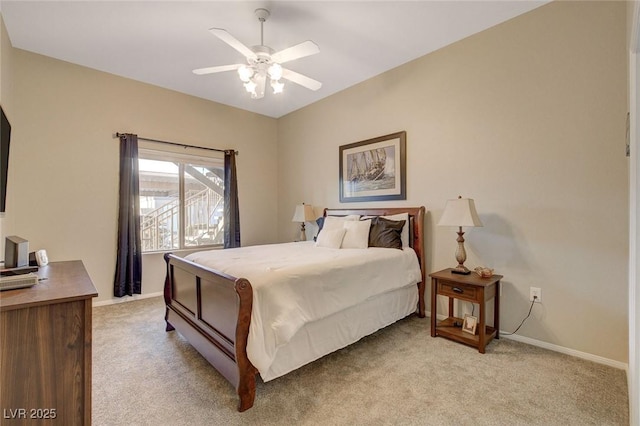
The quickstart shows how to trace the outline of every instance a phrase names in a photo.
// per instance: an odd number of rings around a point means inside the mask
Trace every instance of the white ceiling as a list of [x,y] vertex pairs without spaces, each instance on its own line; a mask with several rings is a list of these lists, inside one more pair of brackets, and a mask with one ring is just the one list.
[[[516,0],[486,1],[269,1],[256,2],[236,1],[22,1],[0,0],[0,8],[11,42],[14,47],[196,96],[272,117],[279,117],[447,45],[540,6],[547,1]],[[276,96],[268,89],[263,99],[251,100],[234,71],[202,76],[194,75],[191,69],[244,62],[242,55],[207,31],[212,27],[223,28],[247,46],[260,45],[260,25],[253,11],[260,7],[268,8],[272,14],[264,25],[264,43],[277,51],[306,40],[312,40],[321,47],[319,54],[287,63],[287,68],[323,82],[322,88],[315,92],[285,81],[285,92]]]

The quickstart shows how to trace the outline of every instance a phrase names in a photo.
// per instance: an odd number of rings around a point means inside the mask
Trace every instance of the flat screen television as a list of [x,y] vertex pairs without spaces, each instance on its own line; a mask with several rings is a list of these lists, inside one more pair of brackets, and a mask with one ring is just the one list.
[[0,107],[0,214],[5,213],[6,205],[7,182],[8,172],[9,148],[10,142],[11,126],[1,106]]

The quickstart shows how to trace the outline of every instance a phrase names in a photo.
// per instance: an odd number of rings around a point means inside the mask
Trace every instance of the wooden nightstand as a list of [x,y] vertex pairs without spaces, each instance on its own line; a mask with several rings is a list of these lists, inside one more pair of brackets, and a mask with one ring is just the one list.
[[[473,273],[467,275],[453,274],[450,268],[430,274],[431,280],[431,337],[441,336],[478,348],[479,353],[485,353],[485,347],[494,337],[499,340],[499,318],[500,280],[504,277],[500,275],[494,275],[488,278],[482,278]],[[462,323],[463,319],[454,317],[453,302],[454,298],[479,304],[479,316],[477,330],[475,335],[464,332],[460,326],[453,325],[457,323]],[[448,319],[437,321],[437,295],[449,297],[448,312]],[[494,316],[493,327],[486,325],[486,302],[494,298]]]

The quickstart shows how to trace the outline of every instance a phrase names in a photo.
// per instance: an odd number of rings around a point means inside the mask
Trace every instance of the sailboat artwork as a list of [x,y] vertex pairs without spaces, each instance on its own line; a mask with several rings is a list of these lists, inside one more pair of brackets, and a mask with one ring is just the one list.
[[340,146],[340,202],[357,201],[392,200],[406,199],[405,184],[406,180],[405,173],[406,156],[405,152],[406,142],[406,132],[397,133],[347,145]]
[[392,145],[387,147],[367,150],[352,154],[347,155],[348,169],[348,178],[352,191],[356,192],[385,189],[392,189],[395,185],[394,150]]

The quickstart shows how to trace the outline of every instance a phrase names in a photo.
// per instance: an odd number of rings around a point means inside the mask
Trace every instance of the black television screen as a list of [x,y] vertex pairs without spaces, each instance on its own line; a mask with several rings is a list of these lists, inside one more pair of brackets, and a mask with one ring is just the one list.
[[9,147],[10,143],[11,126],[1,106],[0,107],[0,181],[0,213],[5,213],[6,204],[7,180],[8,174]]

